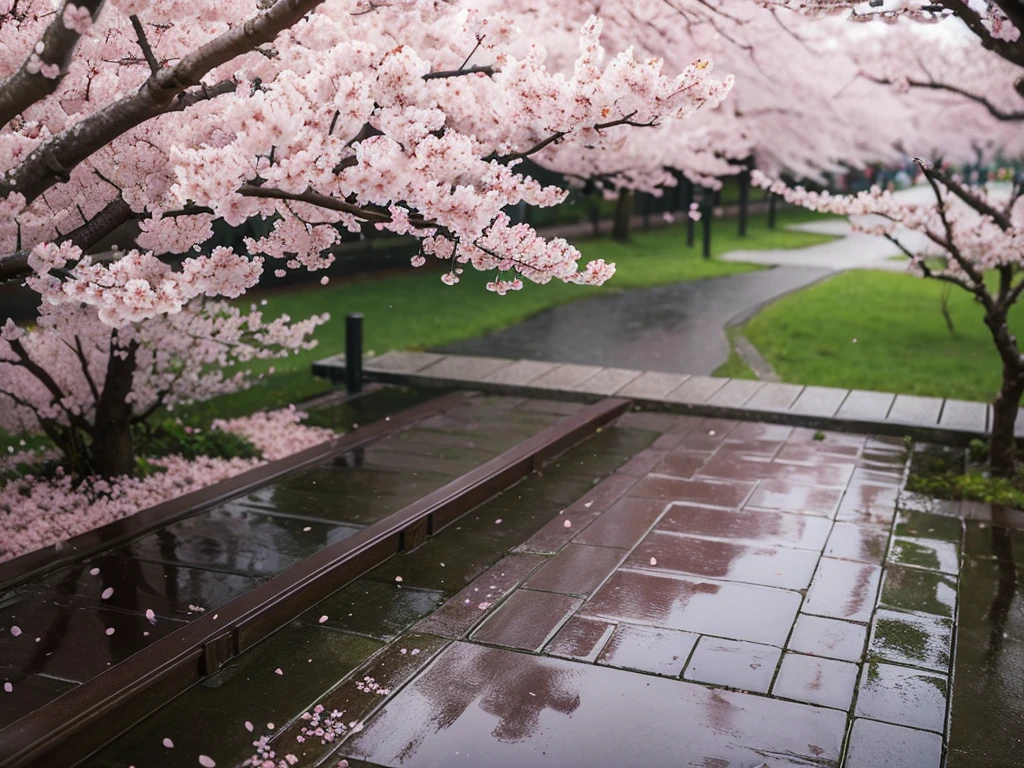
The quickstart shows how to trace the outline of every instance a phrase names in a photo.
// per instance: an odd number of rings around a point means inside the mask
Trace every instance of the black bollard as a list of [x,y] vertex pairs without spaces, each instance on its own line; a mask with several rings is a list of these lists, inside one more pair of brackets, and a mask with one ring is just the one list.
[[776,225],[776,211],[777,197],[774,193],[770,192],[768,194],[768,229],[775,229]]
[[363,369],[362,355],[363,351],[363,315],[359,313],[351,313],[346,316],[345,380],[348,392],[354,394],[362,391]]

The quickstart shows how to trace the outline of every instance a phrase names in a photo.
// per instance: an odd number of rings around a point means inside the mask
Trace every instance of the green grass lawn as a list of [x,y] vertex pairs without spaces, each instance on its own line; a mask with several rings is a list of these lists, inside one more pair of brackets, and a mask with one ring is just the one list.
[[988,401],[994,396],[1000,381],[1000,363],[979,307],[965,291],[953,287],[949,297],[949,310],[957,333],[951,336],[940,310],[942,284],[901,274],[876,271],[850,271],[789,296],[769,306],[751,320],[743,332],[786,382]]
[[699,245],[688,249],[683,226],[636,231],[630,244],[620,244],[607,238],[585,239],[576,242],[586,260],[601,258],[618,265],[616,276],[601,289],[554,282],[544,285],[527,284],[521,291],[500,297],[484,289],[485,283],[493,277],[467,268],[459,284],[450,288],[440,283],[440,272],[425,267],[407,274],[378,277],[323,287],[316,285],[293,291],[249,294],[243,304],[263,297],[269,300],[264,310],[270,318],[285,313],[296,319],[327,311],[333,318],[315,334],[320,344],[313,350],[274,362],[275,372],[250,390],[195,406],[189,410],[198,415],[214,414],[228,417],[296,402],[330,389],[327,383],[310,375],[311,362],[344,350],[344,314],[357,311],[364,315],[365,352],[379,354],[395,349],[423,349],[484,334],[517,323],[546,308],[616,290],[647,287],[755,270],[755,265],[721,261],[716,256],[735,249],[792,248],[822,243],[831,237],[783,230],[789,224],[817,217],[803,210],[780,211],[777,229],[768,230],[764,216],[751,217],[746,238],[737,237],[735,219],[716,220],[713,235],[713,259],[701,259]]

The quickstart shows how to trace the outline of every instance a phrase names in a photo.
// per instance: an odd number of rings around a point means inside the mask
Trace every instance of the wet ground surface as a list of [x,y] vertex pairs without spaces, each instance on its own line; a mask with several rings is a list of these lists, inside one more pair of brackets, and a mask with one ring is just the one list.
[[[479,396],[372,444],[170,524],[115,549],[86,558],[0,595],[0,681],[17,693],[0,693],[0,729],[93,677],[197,617],[250,590],[323,547],[346,538],[469,471],[577,409],[577,405]],[[320,423],[348,426],[353,418],[372,418],[409,404],[409,398],[388,390],[363,402],[315,415]],[[430,594],[414,604],[435,607]],[[388,614],[377,617],[387,627]]]
[[[444,346],[438,350],[448,353],[607,366],[631,369],[708,375],[728,360],[729,346],[723,330],[727,323],[742,313],[823,278],[833,270],[821,267],[779,267],[765,270],[641,290],[628,290],[549,309],[506,329],[481,337]],[[580,344],[582,336],[601,339],[601,344]]]
[[[997,509],[966,523],[900,491],[907,455],[901,441],[752,423],[634,412],[461,519],[413,551],[392,557],[134,727],[83,764],[91,767],[194,766],[203,754],[220,766],[237,766],[257,755],[256,765],[336,766],[343,757],[353,766],[572,766],[675,765],[708,768],[799,766],[949,768],[1023,765],[1020,722],[1024,722],[1024,604],[1019,593],[1024,533],[1011,531]],[[30,681],[56,687],[60,676],[38,674]],[[24,685],[26,698],[60,693]]]

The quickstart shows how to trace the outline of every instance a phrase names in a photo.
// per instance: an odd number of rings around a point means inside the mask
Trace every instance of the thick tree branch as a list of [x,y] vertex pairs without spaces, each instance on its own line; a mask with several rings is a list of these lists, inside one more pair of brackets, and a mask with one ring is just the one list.
[[162,68],[154,74],[136,91],[89,116],[40,145],[0,181],[0,198],[19,191],[29,204],[48,189],[65,179],[75,167],[92,154],[133,128],[173,108],[175,98],[200,82],[209,72],[239,56],[275,39],[281,32],[297,23],[325,0],[278,0],[268,10],[225,32],[181,59],[175,66]]
[[[135,217],[129,206],[119,197],[109,203],[98,213],[79,227],[55,241],[59,244],[67,242],[86,250],[117,229],[121,225]],[[21,250],[11,255],[0,258],[0,283],[22,278],[33,271],[28,264],[29,250]]]
[[[1003,110],[984,97],[970,92],[957,86],[932,80],[927,81],[912,79],[906,80],[911,87],[918,88],[944,91],[954,93],[983,106],[995,119],[1002,121],[1019,121],[1024,120],[1024,110]],[[887,85],[893,85],[892,79],[876,77],[864,73],[864,77],[878,84]]]
[[475,66],[454,70],[431,72],[423,75],[422,80],[431,80],[451,78],[480,73],[490,76],[494,75],[495,71],[493,67],[488,65],[477,65]]
[[[1011,42],[994,37],[985,25],[982,15],[977,11],[965,0],[936,0],[937,5],[949,10],[960,18],[979,39],[983,47],[992,51],[1008,61],[1024,67],[1024,47],[1019,42]],[[1014,3],[1018,0],[1009,0]]]
[[[61,83],[81,36],[73,29],[66,28],[63,21],[63,9],[67,3],[62,3],[39,41],[43,47],[41,54],[30,53],[20,68],[0,83],[0,128],[6,126],[14,117],[54,92]],[[93,19],[97,19],[105,0],[78,0],[77,7],[89,9]],[[44,65],[59,66],[60,72],[55,78],[48,78],[39,69],[38,60]],[[34,56],[36,63],[31,65]]]

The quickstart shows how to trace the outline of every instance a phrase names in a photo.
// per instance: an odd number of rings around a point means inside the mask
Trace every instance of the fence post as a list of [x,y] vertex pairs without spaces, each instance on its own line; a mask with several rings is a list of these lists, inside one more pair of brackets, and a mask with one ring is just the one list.
[[769,191],[768,196],[768,229],[775,229],[776,225],[776,213],[777,197],[775,193]]
[[345,362],[345,375],[346,387],[349,393],[354,394],[362,391],[363,369],[363,315],[359,313],[349,313],[346,317]]

